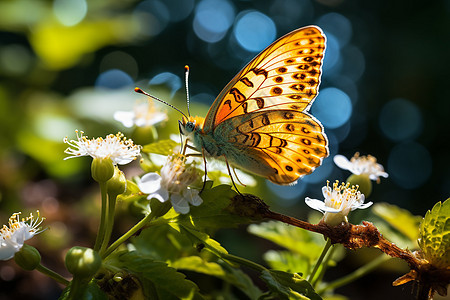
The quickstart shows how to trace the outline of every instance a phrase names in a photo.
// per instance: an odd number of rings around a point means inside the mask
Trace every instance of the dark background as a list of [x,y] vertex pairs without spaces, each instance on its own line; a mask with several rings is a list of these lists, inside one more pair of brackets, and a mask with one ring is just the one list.
[[[392,203],[422,216],[437,202],[448,198],[450,181],[448,148],[449,132],[449,75],[450,1],[308,1],[283,0],[271,1],[88,1],[74,1],[68,6],[68,1],[20,1],[0,2],[0,216],[4,225],[11,212],[37,210],[45,212],[51,227],[53,246],[43,251],[45,256],[63,258],[60,249],[75,244],[89,244],[90,237],[81,233],[96,227],[82,218],[96,215],[96,207],[87,205],[95,196],[95,187],[91,187],[88,161],[64,160],[62,137],[74,138],[74,129],[85,130],[89,136],[102,136],[119,131],[132,134],[111,116],[117,109],[131,109],[134,101],[141,98],[132,92],[135,84],[184,110],[185,100],[183,66],[190,65],[191,114],[204,115],[215,97],[228,82],[251,58],[277,38],[297,28],[312,24],[319,25],[327,35],[328,43],[320,92],[329,89],[316,99],[312,112],[324,125],[330,140],[331,156],[312,175],[301,180],[297,186],[280,188],[260,182],[259,191],[274,209],[301,218],[307,215],[304,196],[322,199],[321,188],[327,181],[344,180],[350,174],[334,166],[331,157],[339,153],[349,158],[356,152],[374,155],[390,175],[374,188],[370,201]],[[13,299],[19,289],[33,299],[47,299],[28,284],[42,278],[38,274],[21,272],[10,262],[1,262],[0,267],[1,289],[0,299]],[[399,274],[393,272],[387,279],[377,272],[338,292],[354,299],[377,299],[365,293],[385,289],[390,296],[408,294],[410,286],[393,288],[389,285]],[[170,111],[171,117],[161,132],[162,138],[176,132],[178,115]],[[247,32],[238,26],[242,19],[267,29]],[[241,38],[259,45],[259,50],[250,51],[239,42]],[[230,242],[227,233],[222,233],[223,243],[239,254],[239,247]],[[344,274],[355,268],[346,260],[340,269]],[[40,287],[46,293],[52,289],[47,282]],[[325,112],[320,103],[330,103]],[[82,209],[83,216],[76,216],[77,209]],[[48,241],[42,241],[41,247],[48,247]],[[200,37],[199,31],[211,33]]]

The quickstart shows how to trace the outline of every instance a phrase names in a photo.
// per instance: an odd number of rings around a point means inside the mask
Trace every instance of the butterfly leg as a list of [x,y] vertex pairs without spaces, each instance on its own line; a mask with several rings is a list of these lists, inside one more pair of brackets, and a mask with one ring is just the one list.
[[[192,154],[186,154],[186,157],[191,156],[195,156],[197,157],[201,155],[203,159],[205,168],[204,170],[205,174],[204,176],[203,185],[199,193],[200,194],[202,193],[205,188],[207,179],[207,165],[206,158],[203,147],[202,150],[202,154],[190,153]],[[188,147],[190,149],[197,150],[197,149],[191,146],[186,143],[184,148],[183,155]]]
[[198,193],[201,194],[205,188],[207,179],[207,166],[206,157],[204,153],[204,149],[202,147],[202,155],[204,163],[204,167],[205,167],[204,171],[205,175],[204,176],[203,185],[201,191]]
[[234,174],[236,179],[237,179],[237,180],[242,186],[246,187],[246,184],[242,183],[237,175],[236,170],[235,168],[232,168]]
[[238,189],[233,179],[228,161],[225,155],[223,155],[225,159],[226,164],[229,175],[234,187],[238,193],[242,196],[243,196],[241,192]]

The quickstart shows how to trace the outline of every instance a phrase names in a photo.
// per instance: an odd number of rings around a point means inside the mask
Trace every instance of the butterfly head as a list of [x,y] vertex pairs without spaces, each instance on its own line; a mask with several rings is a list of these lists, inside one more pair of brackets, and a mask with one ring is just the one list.
[[191,116],[187,117],[183,116],[182,120],[179,121],[179,126],[180,132],[184,135],[188,136],[192,134],[193,132],[201,130],[203,125],[204,119],[200,117],[193,117]]

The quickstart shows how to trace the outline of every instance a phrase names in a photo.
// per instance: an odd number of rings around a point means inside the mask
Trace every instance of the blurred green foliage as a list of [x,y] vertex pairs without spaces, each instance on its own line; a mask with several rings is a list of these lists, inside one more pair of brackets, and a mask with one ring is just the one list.
[[[134,9],[143,1],[89,0],[85,17],[77,24],[70,26],[63,25],[54,13],[54,1],[36,0],[0,0],[0,217],[3,222],[14,211],[39,209],[47,218],[46,225],[51,228],[36,241],[45,261],[60,260],[52,262],[62,270],[63,260],[60,252],[74,244],[88,245],[95,233],[99,206],[98,192],[89,178],[89,159],[65,160],[63,137],[74,139],[74,129],[84,130],[90,138],[123,131],[129,137],[139,137],[143,146],[154,141],[149,137],[148,141],[132,129],[125,128],[111,117],[116,110],[129,110],[140,95],[135,95],[131,85],[121,89],[105,89],[96,87],[96,81],[101,73],[109,69],[101,63],[107,55],[118,51],[132,56],[139,67],[116,61],[114,67],[127,70],[135,84],[147,88],[149,79],[157,73],[168,71],[181,75],[184,64],[191,65],[191,91],[195,94],[206,93],[216,95],[245,62],[238,60],[223,60],[205,55],[206,48],[223,53],[242,51],[234,43],[209,45],[196,38],[192,31],[193,16],[171,22],[159,35],[149,36],[134,14]],[[434,160],[432,178],[417,190],[403,189],[388,181],[374,187],[373,201],[386,201],[411,210],[413,214],[388,204],[375,205],[373,220],[385,235],[412,249],[416,247],[417,214],[421,215],[444,195],[448,196],[449,166],[448,148],[443,144],[449,128],[445,121],[449,110],[447,79],[449,6],[447,1],[435,1],[426,4],[421,1],[372,2],[342,1],[307,1],[311,10],[301,19],[286,26],[278,18],[279,36],[292,29],[316,22],[320,16],[332,12],[342,13],[352,22],[354,43],[360,47],[366,58],[365,73],[356,90],[359,95],[354,124],[361,118],[365,119],[364,126],[368,128],[364,139],[357,145],[350,138],[343,143],[340,150],[353,154],[357,150],[373,154],[381,161],[387,161],[388,151],[395,145],[379,133],[376,115],[386,101],[394,97],[407,97],[418,105],[425,117],[424,133],[417,138],[429,151]],[[223,243],[264,258],[271,267],[291,272],[295,269],[307,271],[314,257],[304,257],[303,249],[316,249],[321,244],[320,237],[275,224],[263,224],[250,226],[251,233],[273,242],[282,249],[273,250],[265,241],[250,239],[246,230],[224,229],[217,233]],[[23,298],[44,299],[59,294],[59,287],[48,282],[40,282],[43,296],[37,294],[31,277],[14,268],[10,277],[2,277],[0,296],[6,299]],[[226,204],[219,201],[193,208],[202,218],[190,220],[174,216],[190,231],[194,225],[200,228],[236,227],[226,214],[210,215]],[[249,296],[256,297],[261,291],[250,287],[248,275],[237,271],[224,271],[224,266],[212,261],[198,270],[225,280]],[[142,259],[151,266],[162,270],[192,288],[172,267],[187,271],[199,262],[197,256],[175,258],[167,265],[155,264],[147,258]],[[306,209],[302,202],[288,208],[279,204],[276,196],[258,179],[259,187],[245,190],[262,195],[271,206],[296,216],[307,217]],[[178,107],[185,108],[185,95],[183,90],[172,91],[165,85],[152,86],[152,93]],[[289,10],[288,4],[274,8],[269,1],[233,1],[237,13],[251,8],[273,16],[279,7]],[[178,132],[178,113],[161,106],[168,111],[170,121],[157,126],[159,139],[169,140],[170,135]],[[123,201],[119,206],[118,231],[122,231],[132,223],[121,215],[137,219],[139,210]],[[265,279],[275,285],[277,279],[301,285],[295,276],[268,272]],[[210,100],[191,103],[191,111],[205,117]],[[170,231],[175,237],[180,229],[162,225],[153,234]],[[129,179],[142,173],[137,162],[129,167]],[[158,248],[157,238],[144,231],[134,242],[145,237],[154,241],[154,247]],[[141,271],[140,261],[133,257],[128,257],[136,271]],[[322,83],[339,85],[346,80],[342,77],[329,80]],[[434,229],[429,222],[423,222],[422,235]],[[173,252],[150,249],[151,253],[170,256]],[[321,182],[307,191],[320,195]],[[208,237],[195,235],[195,230],[191,236],[199,244]],[[437,209],[426,215],[432,220],[437,219]],[[173,292],[185,295],[186,291],[181,288]],[[251,241],[252,245],[242,245],[241,240]],[[360,140],[357,131],[350,136]],[[394,288],[386,292],[395,297]],[[373,280],[375,288],[379,288],[378,280]],[[367,288],[358,294],[367,296]]]

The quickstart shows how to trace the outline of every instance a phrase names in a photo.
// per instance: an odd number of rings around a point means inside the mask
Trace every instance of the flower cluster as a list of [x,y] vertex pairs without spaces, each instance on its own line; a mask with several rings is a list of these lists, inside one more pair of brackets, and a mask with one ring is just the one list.
[[167,161],[160,171],[160,175],[156,173],[149,173],[143,176],[138,184],[139,187],[142,192],[148,194],[148,200],[155,198],[161,202],[171,201],[174,210],[180,213],[185,214],[189,212],[189,204],[196,206],[200,205],[203,201],[198,194],[198,191],[188,187],[192,184],[198,179],[198,173],[193,165],[186,165],[186,156],[179,154],[175,154],[168,156]]
[[147,101],[148,102],[138,104],[134,106],[133,111],[118,111],[114,113],[114,119],[122,123],[125,127],[129,128],[135,125],[138,127],[145,127],[154,125],[163,121],[167,120],[168,117],[166,113],[156,110],[153,102]]
[[324,215],[323,221],[332,226],[338,225],[342,222],[347,222],[347,216],[349,212],[358,209],[365,209],[372,205],[372,202],[364,203],[365,197],[358,189],[358,187],[352,186],[348,183],[339,184],[339,181],[335,181],[332,189],[329,185],[329,181],[327,181],[327,185],[322,188],[322,192],[325,200],[323,201],[306,197],[305,201],[307,205],[314,209],[321,211]]
[[0,260],[7,260],[12,258],[16,252],[17,252],[24,246],[24,242],[29,239],[43,231],[40,226],[44,219],[39,217],[39,211],[36,219],[31,213],[28,217],[20,219],[20,212],[15,213],[9,218],[8,225],[3,225],[3,228],[0,229]]
[[354,156],[349,160],[342,155],[336,155],[333,159],[336,165],[341,168],[351,171],[353,174],[358,175],[364,174],[368,176],[371,180],[380,181],[379,176],[386,178],[388,177],[388,173],[384,172],[384,169],[382,165],[377,163],[377,161],[375,157],[371,155],[364,156],[360,156],[358,151]]
[[105,138],[88,139],[88,137],[83,135],[84,132],[76,130],[77,140],[68,141],[67,137],[64,138],[64,142],[72,146],[63,151],[71,156],[64,158],[66,159],[84,156],[91,156],[92,158],[107,159],[111,159],[114,165],[122,165],[127,164],[138,157],[140,154],[141,146],[134,144],[132,140],[126,139],[122,133],[112,134],[107,135]]

